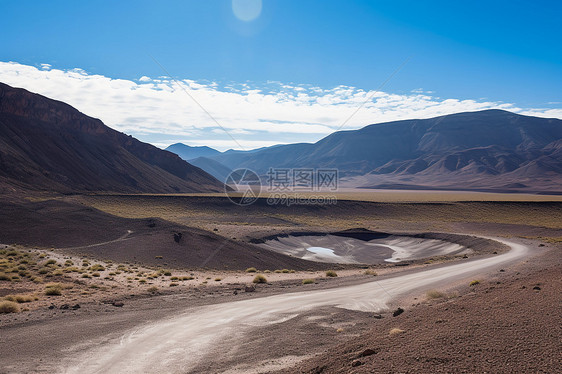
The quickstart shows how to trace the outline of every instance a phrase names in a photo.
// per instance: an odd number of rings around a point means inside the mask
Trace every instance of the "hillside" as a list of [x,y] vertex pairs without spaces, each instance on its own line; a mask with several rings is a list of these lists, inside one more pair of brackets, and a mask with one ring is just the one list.
[[313,144],[304,143],[278,146],[251,153],[221,154],[211,158],[232,169],[246,166],[264,176],[270,167],[287,168],[338,168],[343,185],[351,187],[400,188],[430,188],[546,192],[562,192],[562,120],[524,116],[501,110],[487,110],[476,112],[467,112],[427,119],[398,121],[371,125],[358,130],[336,132]]
[[165,151],[107,127],[99,120],[87,116],[65,103],[0,83],[0,191],[41,190],[64,192],[104,191],[123,192],[151,192],[155,193],[178,192],[223,191],[223,184],[200,169],[189,164],[173,153]]

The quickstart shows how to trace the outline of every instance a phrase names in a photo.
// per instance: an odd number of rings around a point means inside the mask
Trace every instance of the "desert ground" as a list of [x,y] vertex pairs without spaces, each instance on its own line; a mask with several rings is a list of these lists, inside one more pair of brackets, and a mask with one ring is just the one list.
[[[0,372],[194,372],[264,373],[269,372],[339,373],[344,372],[555,372],[561,363],[561,290],[562,196],[420,191],[345,191],[338,194],[336,204],[292,205],[269,205],[265,197],[246,207],[234,205],[224,196],[215,194],[123,195],[116,194],[4,196],[0,216],[0,295],[3,311],[0,315]],[[333,247],[335,255],[351,261],[323,261],[298,247],[304,242],[305,247]],[[397,248],[422,248],[420,256],[396,255]],[[292,246],[299,248],[288,256],[282,252]],[[378,248],[377,256],[369,255],[369,248]]]

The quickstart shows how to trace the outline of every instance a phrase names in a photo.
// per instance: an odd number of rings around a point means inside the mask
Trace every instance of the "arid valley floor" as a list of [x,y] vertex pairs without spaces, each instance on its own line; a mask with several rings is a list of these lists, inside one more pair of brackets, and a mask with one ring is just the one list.
[[[269,206],[264,198],[247,207],[236,206],[222,195],[39,195],[29,198],[13,197],[2,201],[0,241],[0,297],[19,312],[0,314],[0,372],[240,372],[334,373],[355,372],[554,372],[560,365],[562,199],[558,196],[412,192],[341,194],[334,205]],[[398,263],[358,264],[319,263],[288,256],[258,247],[265,239],[289,235],[343,233],[356,236],[396,234],[424,240],[437,239],[470,248],[470,254],[435,256]],[[526,249],[520,256],[497,260],[513,252],[516,245]],[[252,283],[258,273],[267,278],[263,283]],[[464,270],[472,262],[473,270],[452,271],[451,265]]]

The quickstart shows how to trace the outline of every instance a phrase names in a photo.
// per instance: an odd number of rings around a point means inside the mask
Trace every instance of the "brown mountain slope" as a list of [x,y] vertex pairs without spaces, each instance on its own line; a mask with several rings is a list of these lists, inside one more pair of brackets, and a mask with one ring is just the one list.
[[200,169],[187,163],[175,154],[162,150],[107,127],[99,120],[87,116],[67,104],[0,83],[0,191],[7,191],[20,188],[63,192],[86,191],[147,192],[180,192],[223,191],[223,185],[213,177]]

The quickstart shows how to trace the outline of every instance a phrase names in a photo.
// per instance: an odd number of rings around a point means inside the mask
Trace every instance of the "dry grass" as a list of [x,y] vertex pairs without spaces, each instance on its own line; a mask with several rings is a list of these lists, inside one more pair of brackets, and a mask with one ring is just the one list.
[[27,303],[32,302],[37,300],[36,296],[31,295],[27,295],[17,294],[15,295],[8,295],[4,297],[4,299],[10,301],[20,303]]
[[12,301],[1,301],[0,304],[0,313],[17,313],[21,310],[20,309],[18,304]]
[[480,284],[480,280],[474,280],[470,282],[469,285],[470,286],[475,286],[479,284]]
[[267,283],[267,281],[266,277],[260,274],[259,274],[255,276],[253,280],[253,283]]
[[426,295],[428,299],[432,299],[445,298],[446,296],[444,293],[437,290],[429,290],[431,291],[427,291]]
[[45,295],[52,296],[58,296],[62,295],[62,285],[59,283],[50,283],[52,284],[47,284],[45,288]]
[[325,275],[327,276],[325,277],[337,277],[337,273],[335,271],[331,270],[327,271],[326,271]]
[[315,283],[315,279],[303,279],[302,282],[302,284],[313,284]]

